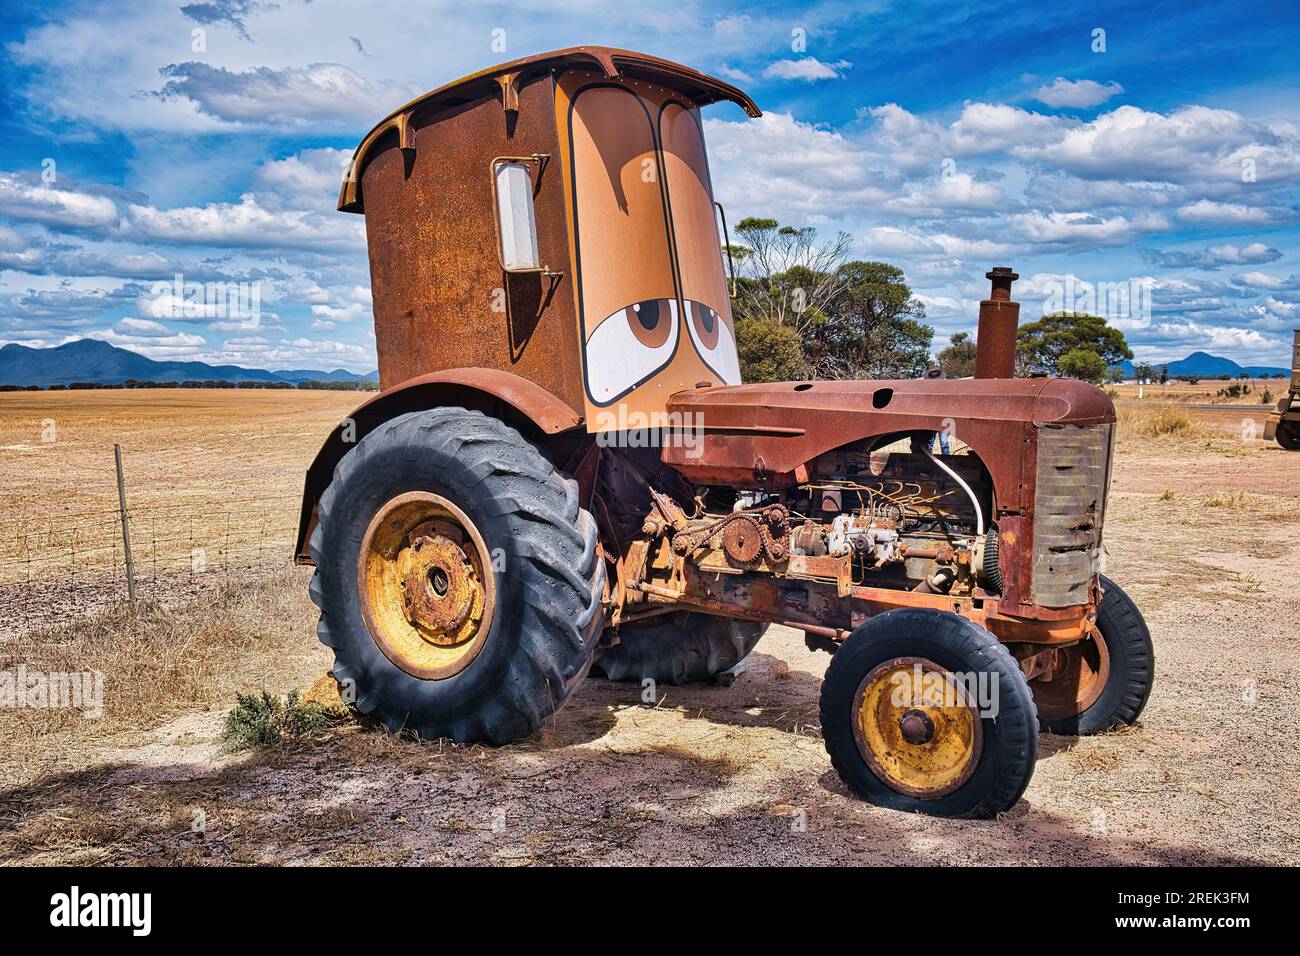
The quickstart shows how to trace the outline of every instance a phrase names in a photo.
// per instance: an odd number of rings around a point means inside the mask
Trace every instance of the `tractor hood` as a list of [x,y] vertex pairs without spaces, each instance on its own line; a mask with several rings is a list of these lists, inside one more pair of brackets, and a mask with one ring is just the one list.
[[752,482],[775,486],[807,480],[806,465],[820,455],[865,438],[917,431],[947,431],[978,454],[992,473],[1004,506],[1017,507],[1030,479],[1038,427],[1095,425],[1115,422],[1114,405],[1104,392],[1090,384],[1068,379],[1037,378],[1031,379],[992,379],[798,382],[699,388],[671,395],[666,409],[684,429],[696,431],[701,437],[689,447],[678,445],[664,448],[663,460],[698,484],[735,484],[747,474]]

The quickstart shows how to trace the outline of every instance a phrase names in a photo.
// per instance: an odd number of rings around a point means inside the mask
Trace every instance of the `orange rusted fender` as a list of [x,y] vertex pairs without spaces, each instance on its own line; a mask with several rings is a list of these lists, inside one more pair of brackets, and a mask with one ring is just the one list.
[[583,419],[572,407],[536,383],[502,370],[479,368],[461,368],[437,371],[413,378],[380,392],[365,402],[336,427],[320,448],[306,475],[294,556],[296,563],[311,564],[306,544],[315,520],[316,503],[328,485],[338,462],[354,444],[383,422],[408,412],[449,405],[479,410],[507,422],[527,434],[556,435],[582,425]]

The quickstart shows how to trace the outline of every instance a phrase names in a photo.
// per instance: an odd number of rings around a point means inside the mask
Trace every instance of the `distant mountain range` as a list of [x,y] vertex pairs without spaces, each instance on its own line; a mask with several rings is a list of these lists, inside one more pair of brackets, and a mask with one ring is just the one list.
[[[15,344],[0,346],[0,385],[30,386],[66,385],[76,382],[117,386],[127,381],[180,382],[189,380],[235,382],[289,382],[295,384],[305,381],[340,382],[379,381],[378,369],[362,375],[338,368],[331,371],[306,369],[272,371],[228,365],[211,365],[203,362],[157,361],[99,340],[81,339],[59,347],[37,349]],[[1290,369],[1270,366],[1242,366],[1235,361],[1198,351],[1180,360],[1168,362],[1149,362],[1158,372],[1167,364],[1170,377],[1182,375],[1210,378],[1225,374],[1235,376],[1283,373],[1289,375]],[[1134,363],[1126,361],[1119,366],[1126,377],[1134,376]]]
[[195,361],[157,361],[99,340],[83,339],[57,347],[36,349],[14,343],[0,347],[0,385],[37,386],[64,385],[76,382],[109,385],[121,384],[129,380],[160,382],[180,382],[189,380],[235,382],[283,382],[324,381],[333,382],[378,381],[378,371],[360,375],[340,368],[330,371],[306,369],[272,371],[228,365],[216,365]]
[[[1167,366],[1169,376],[1174,377],[1182,375],[1209,378],[1227,374],[1237,378],[1246,375],[1257,377],[1261,374],[1273,374],[1280,373],[1290,376],[1290,369],[1272,366],[1243,366],[1230,359],[1211,355],[1202,351],[1197,351],[1180,360],[1166,362],[1146,362],[1159,373]],[[1134,362],[1124,361],[1120,366],[1124,375],[1131,378],[1134,374]]]

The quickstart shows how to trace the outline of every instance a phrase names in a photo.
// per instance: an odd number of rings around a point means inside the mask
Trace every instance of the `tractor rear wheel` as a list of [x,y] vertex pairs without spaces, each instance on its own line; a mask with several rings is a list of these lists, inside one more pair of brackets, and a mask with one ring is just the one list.
[[705,681],[733,667],[747,657],[767,628],[766,624],[697,613],[684,613],[622,626],[619,630],[619,644],[597,650],[593,669],[611,680],[641,681],[647,679],[673,684]]
[[1064,736],[1089,735],[1134,723],[1144,708],[1152,687],[1154,675],[1154,650],[1150,634],[1137,606],[1119,586],[1102,576],[1103,598],[1098,609],[1096,632],[1093,637],[1061,651],[1062,665],[1049,682],[1040,677],[1031,683],[1043,731]]
[[597,553],[595,520],[579,506],[576,482],[560,473],[512,427],[476,411],[447,407],[401,415],[374,429],[343,457],[317,507],[317,524],[308,543],[316,568],[309,593],[321,611],[317,636],[335,652],[334,675],[362,713],[373,714],[393,730],[412,729],[422,738],[503,744],[529,735],[566,702],[588,671],[603,622],[604,565]]
[[859,626],[833,655],[821,692],[821,724],[825,746],[841,779],[858,797],[891,809],[960,818],[990,818],[1013,807],[1026,789],[1036,763],[1038,726],[1033,700],[1024,676],[1011,654],[986,630],[957,614],[929,609],[905,608],[882,613]]
[[1300,450],[1300,425],[1294,422],[1283,420],[1276,425],[1276,440],[1283,449],[1291,451]]

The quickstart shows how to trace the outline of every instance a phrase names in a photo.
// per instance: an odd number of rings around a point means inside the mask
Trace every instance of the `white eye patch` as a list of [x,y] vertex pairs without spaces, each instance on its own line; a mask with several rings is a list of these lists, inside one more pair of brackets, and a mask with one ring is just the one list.
[[676,299],[655,299],[633,304],[612,314],[599,324],[586,342],[586,375],[588,392],[594,404],[607,405],[625,394],[666,366],[671,360],[678,344],[679,320]]

